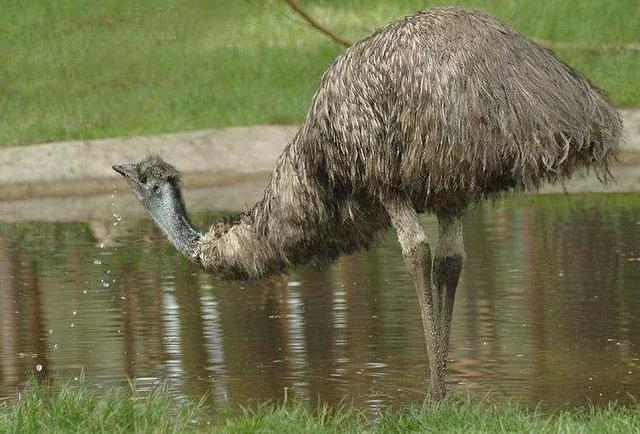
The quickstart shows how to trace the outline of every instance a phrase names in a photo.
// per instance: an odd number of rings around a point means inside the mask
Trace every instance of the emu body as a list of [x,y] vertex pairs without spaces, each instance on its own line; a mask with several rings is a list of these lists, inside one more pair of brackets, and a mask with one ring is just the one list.
[[[454,8],[439,8],[423,10],[380,29],[347,49],[326,71],[302,126],[278,160],[263,198],[247,213],[212,226],[206,234],[200,234],[189,221],[180,192],[178,171],[158,157],[150,157],[140,163],[113,167],[125,176],[132,190],[173,243],[183,253],[208,270],[226,278],[258,278],[316,258],[331,259],[369,245],[380,232],[393,225],[418,294],[430,363],[431,393],[436,399],[443,396],[452,309],[463,260],[462,219],[468,203],[505,192],[537,188],[541,183],[561,181],[582,167],[593,167],[606,175],[608,162],[617,155],[621,128],[620,118],[605,94],[548,50],[536,44],[497,19],[483,13]],[[417,218],[420,212],[436,213],[440,226],[440,235],[433,258],[428,239]]]

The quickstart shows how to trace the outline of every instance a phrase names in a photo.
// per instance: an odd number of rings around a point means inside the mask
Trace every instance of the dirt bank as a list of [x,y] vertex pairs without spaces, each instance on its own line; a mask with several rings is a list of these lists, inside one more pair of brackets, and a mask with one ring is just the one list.
[[186,187],[226,184],[249,179],[269,172],[283,148],[297,130],[298,126],[255,126],[205,130],[153,136],[124,137],[85,141],[60,142],[0,149],[0,200],[8,200],[52,196],[106,193],[112,190],[114,184],[121,185],[121,178],[110,168],[114,164],[137,161],[149,153],[158,153],[183,171]]

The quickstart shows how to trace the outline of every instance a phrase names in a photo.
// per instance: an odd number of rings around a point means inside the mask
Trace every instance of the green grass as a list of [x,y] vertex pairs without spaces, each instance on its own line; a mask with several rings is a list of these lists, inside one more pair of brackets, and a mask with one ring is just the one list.
[[22,393],[18,399],[12,402],[5,402],[0,408],[0,433],[68,433],[72,432],[93,433],[156,432],[188,432],[197,424],[204,421],[202,403],[187,403],[178,405],[172,399],[166,386],[158,387],[142,398],[133,392],[128,393],[111,390],[100,396],[83,384],[71,386],[53,387],[37,386],[33,381],[29,389]]
[[387,410],[375,417],[367,417],[363,413],[348,407],[332,410],[327,407],[312,409],[300,402],[262,406],[254,410],[218,413],[208,412],[202,403],[176,402],[165,387],[159,387],[143,397],[133,392],[128,393],[111,391],[99,396],[81,384],[73,386],[53,387],[32,386],[16,400],[0,406],[0,433],[64,433],[71,432],[104,433],[138,432],[169,433],[209,432],[216,433],[437,433],[443,432],[456,433],[480,432],[485,433],[525,432],[546,433],[624,433],[640,431],[640,406],[625,407],[614,405],[601,409],[591,408],[544,413],[539,410],[528,410],[511,403],[493,404],[487,400],[451,398],[436,404],[416,404],[396,410]]
[[611,193],[607,194],[597,193],[579,193],[565,194],[561,193],[547,194],[533,194],[527,195],[519,194],[515,194],[511,196],[501,197],[488,202],[484,202],[477,206],[498,207],[508,209],[519,209],[525,207],[546,210],[555,210],[560,212],[578,209],[597,209],[608,210],[612,213],[619,213],[625,211],[636,213],[640,211],[640,195],[636,192],[631,192],[627,193]]
[[[124,1],[40,0],[26,7],[19,0],[4,0],[0,17],[0,60],[0,147],[66,139],[85,139],[119,135],[146,134],[211,127],[300,121],[324,70],[342,49],[302,22],[281,0],[169,0],[160,2],[153,0]],[[496,14],[527,35],[545,40],[584,44],[636,43],[640,9],[636,0],[541,0],[467,1],[301,0],[313,15],[340,34],[355,39],[397,17],[427,6],[454,4],[484,9]],[[599,50],[559,49],[559,55],[609,92],[616,103],[622,106],[640,106],[640,88],[637,84],[640,67],[640,52],[628,50]]]

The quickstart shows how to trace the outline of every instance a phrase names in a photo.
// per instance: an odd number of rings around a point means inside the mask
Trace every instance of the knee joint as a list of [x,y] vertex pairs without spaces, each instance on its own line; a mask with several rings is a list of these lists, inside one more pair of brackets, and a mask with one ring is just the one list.
[[408,253],[416,251],[421,249],[425,247],[428,249],[429,248],[428,241],[426,234],[422,231],[416,231],[412,232],[399,232],[398,235],[399,240],[403,253]]

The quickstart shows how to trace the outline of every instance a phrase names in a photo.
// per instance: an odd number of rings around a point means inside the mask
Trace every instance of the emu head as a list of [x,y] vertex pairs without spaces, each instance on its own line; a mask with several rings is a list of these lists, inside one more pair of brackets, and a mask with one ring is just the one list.
[[166,217],[172,214],[184,214],[184,204],[179,184],[181,175],[177,169],[156,155],[150,155],[138,163],[114,165],[113,169],[124,177],[132,193],[149,212],[157,222],[159,218]]
[[132,193],[142,203],[156,223],[179,251],[191,260],[197,260],[197,246],[201,236],[197,229],[193,226],[186,212],[179,184],[180,174],[176,168],[162,160],[159,156],[152,155],[137,163],[112,166],[114,170],[124,176]]

